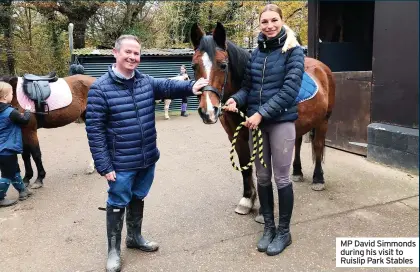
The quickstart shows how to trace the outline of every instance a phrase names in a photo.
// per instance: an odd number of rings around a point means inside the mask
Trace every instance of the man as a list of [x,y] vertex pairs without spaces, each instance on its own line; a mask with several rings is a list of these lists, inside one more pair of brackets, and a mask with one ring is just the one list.
[[155,101],[164,98],[181,98],[187,96],[200,94],[200,89],[208,84],[208,80],[200,79],[196,82],[154,78],[136,70],[140,60],[141,45],[136,36],[128,35],[123,35],[116,40],[113,52],[116,62],[108,67],[108,72],[95,81],[92,85],[89,92],[86,113],[86,129],[90,148],[96,169],[108,182],[109,188],[108,192],[106,221],[107,221],[108,250],[107,271],[120,271],[121,267],[120,251],[121,237],[125,210],[127,210],[126,218],[127,230],[126,246],[149,252],[156,251],[159,246],[154,242],[150,242],[141,235],[141,230],[143,217],[144,199],[148,193],[154,178],[155,165],[160,155],[156,145],[155,110]]

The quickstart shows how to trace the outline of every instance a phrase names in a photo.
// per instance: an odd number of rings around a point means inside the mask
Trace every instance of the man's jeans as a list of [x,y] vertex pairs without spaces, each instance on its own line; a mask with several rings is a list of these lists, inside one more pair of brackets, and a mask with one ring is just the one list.
[[108,193],[108,197],[107,204],[115,207],[122,208],[127,207],[132,198],[139,199],[144,199],[148,194],[154,179],[155,168],[155,164],[147,168],[132,171],[116,172],[116,181],[108,181],[109,186]]

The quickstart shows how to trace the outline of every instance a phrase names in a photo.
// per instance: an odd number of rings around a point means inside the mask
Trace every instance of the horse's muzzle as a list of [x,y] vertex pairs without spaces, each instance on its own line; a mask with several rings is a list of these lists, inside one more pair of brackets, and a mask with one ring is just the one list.
[[199,115],[202,119],[205,124],[215,124],[218,120],[218,118],[221,113],[221,108],[213,106],[213,110],[211,111],[206,110],[202,108],[198,108],[198,111]]

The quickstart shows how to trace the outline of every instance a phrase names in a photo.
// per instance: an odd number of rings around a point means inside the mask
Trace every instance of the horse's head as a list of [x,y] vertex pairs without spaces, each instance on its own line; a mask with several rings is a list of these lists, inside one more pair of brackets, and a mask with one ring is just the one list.
[[13,90],[13,96],[12,103],[13,105],[17,105],[16,90],[18,79],[18,77],[14,76],[0,76],[0,81],[6,82],[10,84],[12,86]]
[[12,86],[14,94],[16,91],[16,90],[18,79],[16,76],[0,76],[0,81],[6,82],[10,84]]
[[225,91],[226,86],[229,85],[228,76],[229,78],[228,61],[229,59],[227,50],[226,33],[222,24],[219,22],[211,35],[206,35],[196,23],[191,27],[191,39],[195,52],[192,61],[192,67],[194,71],[195,79],[206,78],[209,80],[209,85],[202,89],[202,94],[200,97],[198,112],[204,123],[208,124],[212,124],[216,123],[221,112],[222,101],[227,98]]

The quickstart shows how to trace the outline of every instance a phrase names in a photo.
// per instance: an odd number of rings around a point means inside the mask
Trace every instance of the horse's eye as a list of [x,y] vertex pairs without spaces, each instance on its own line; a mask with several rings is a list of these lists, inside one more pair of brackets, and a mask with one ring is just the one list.
[[195,69],[196,71],[197,65],[196,63],[192,63],[191,66],[191,67],[194,71]]
[[220,64],[220,68],[223,70],[225,70],[227,67],[227,63],[224,62]]

